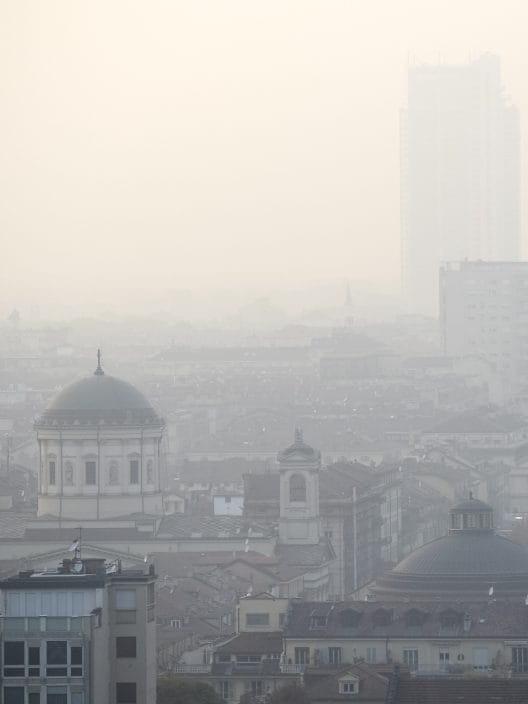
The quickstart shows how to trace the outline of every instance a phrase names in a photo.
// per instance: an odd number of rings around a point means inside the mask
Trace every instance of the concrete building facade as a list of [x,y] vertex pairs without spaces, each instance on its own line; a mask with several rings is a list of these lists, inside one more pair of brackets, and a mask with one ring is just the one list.
[[504,94],[498,57],[487,54],[465,65],[413,66],[409,71],[407,107],[401,113],[401,197],[402,281],[407,307],[410,312],[437,314],[439,265],[444,261],[471,259],[514,261],[520,257],[520,151],[519,120],[516,108],[510,104]]
[[103,560],[83,560],[76,556],[73,560],[64,560],[59,570],[39,572],[29,570],[0,582],[2,611],[4,615],[0,620],[0,637],[2,644],[2,701],[6,704],[136,704],[156,701],[156,640],[154,606],[155,576],[153,570],[122,571],[116,564],[109,572]]

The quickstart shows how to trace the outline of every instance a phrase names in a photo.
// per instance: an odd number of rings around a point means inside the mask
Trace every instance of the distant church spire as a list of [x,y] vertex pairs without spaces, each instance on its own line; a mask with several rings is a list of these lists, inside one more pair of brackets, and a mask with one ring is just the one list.
[[303,432],[302,428],[296,426],[295,431],[294,440],[296,444],[303,444],[304,440],[303,439]]
[[96,369],[94,373],[94,375],[104,375],[104,372],[101,366],[101,351],[99,348],[97,351],[97,358],[98,364]]

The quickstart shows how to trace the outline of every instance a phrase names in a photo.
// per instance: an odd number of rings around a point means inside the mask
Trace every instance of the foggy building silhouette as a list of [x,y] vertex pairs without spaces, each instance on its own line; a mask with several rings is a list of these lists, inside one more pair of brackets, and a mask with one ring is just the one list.
[[516,261],[520,255],[519,193],[520,189],[520,145],[518,112],[506,99],[501,81],[500,61],[497,56],[487,54],[465,65],[414,66],[410,68],[408,80],[408,103],[401,116],[401,192],[402,280],[405,303],[408,311],[436,315],[438,298],[438,270],[441,262],[469,259]]

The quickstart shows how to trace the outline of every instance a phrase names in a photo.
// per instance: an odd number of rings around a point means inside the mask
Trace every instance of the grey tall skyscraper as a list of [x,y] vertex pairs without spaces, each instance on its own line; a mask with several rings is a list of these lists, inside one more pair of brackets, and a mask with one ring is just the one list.
[[520,145],[518,112],[505,96],[501,82],[499,57],[487,54],[466,65],[412,67],[409,71],[407,108],[402,111],[401,130],[401,197],[402,275],[403,290],[408,311],[437,315],[438,310],[438,273],[441,262],[463,260],[516,261],[520,255],[519,193],[520,189]]

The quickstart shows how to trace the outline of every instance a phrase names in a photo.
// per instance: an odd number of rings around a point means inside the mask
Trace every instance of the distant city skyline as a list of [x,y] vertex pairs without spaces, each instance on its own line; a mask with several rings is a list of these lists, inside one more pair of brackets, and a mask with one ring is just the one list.
[[5,31],[0,51],[5,78],[0,96],[3,154],[0,166],[1,303],[8,311],[21,299],[49,309],[60,298],[86,312],[92,298],[124,308],[173,288],[198,291],[210,288],[301,286],[316,279],[361,280],[396,287],[400,276],[399,111],[404,102],[408,62],[458,64],[487,51],[501,56],[503,80],[525,120],[528,110],[528,90],[525,77],[525,4],[514,0],[484,3],[468,0],[455,4],[418,0],[356,4],[340,0],[235,0],[176,3],[96,0],[88,7],[59,0],[46,2],[7,0],[0,9],[0,22]]

